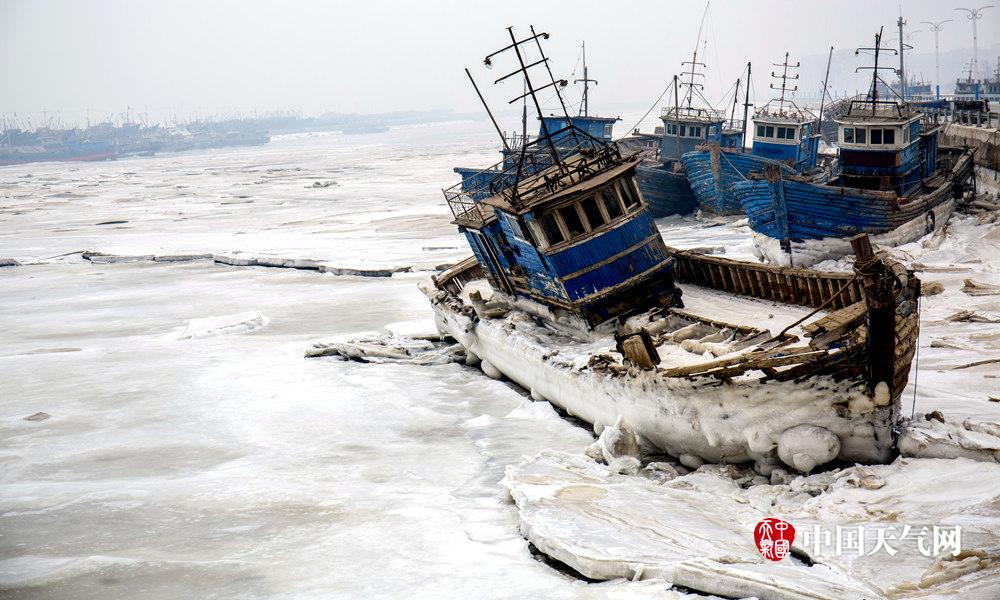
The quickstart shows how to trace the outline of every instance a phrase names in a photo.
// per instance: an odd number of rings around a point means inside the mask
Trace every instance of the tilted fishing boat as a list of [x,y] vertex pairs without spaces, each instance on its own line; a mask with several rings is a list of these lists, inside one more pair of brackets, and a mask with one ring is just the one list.
[[[475,255],[420,285],[432,303],[439,328],[466,348],[468,360],[493,377],[507,377],[543,399],[598,427],[625,418],[646,444],[676,456],[689,465],[704,461],[753,462],[764,473],[783,463],[804,472],[832,460],[884,462],[893,458],[900,397],[907,381],[918,330],[919,279],[897,263],[873,253],[864,235],[854,240],[858,257],[855,273],[830,273],[746,263],[667,248],[653,222],[648,206],[637,192],[635,173],[638,160],[611,143],[581,144],[578,153],[563,157],[544,135],[531,143],[549,150],[553,164],[529,176],[512,164],[509,185],[487,190],[464,190],[460,184],[444,191],[455,220]],[[513,49],[532,43],[540,34],[517,41],[511,30]]]
[[837,118],[840,174],[828,181],[819,182],[781,172],[772,167],[749,175],[748,180],[735,183],[733,189],[754,231],[755,244],[764,258],[774,263],[806,266],[824,260],[843,256],[851,251],[848,239],[857,233],[868,233],[879,244],[896,245],[913,241],[944,226],[973,175],[972,153],[964,148],[939,147],[940,126],[911,105],[897,99],[880,100],[878,80],[877,53],[881,40],[881,32],[876,38],[876,60],[872,87],[867,95],[852,99],[845,113]]
[[780,91],[780,95],[755,111],[753,118],[753,136],[751,152],[747,152],[741,143],[738,147],[727,147],[719,144],[707,143],[697,150],[683,154],[680,158],[699,207],[704,210],[721,214],[740,214],[744,211],[733,191],[734,184],[745,179],[752,171],[759,171],[768,165],[776,165],[787,175],[801,174],[821,180],[830,177],[830,170],[819,162],[820,129],[817,116],[785,96],[797,88],[786,83],[798,75],[789,75],[789,69],[797,67],[799,63],[789,64],[787,52],[784,63],[776,65],[783,68],[781,75],[774,75],[781,80]]

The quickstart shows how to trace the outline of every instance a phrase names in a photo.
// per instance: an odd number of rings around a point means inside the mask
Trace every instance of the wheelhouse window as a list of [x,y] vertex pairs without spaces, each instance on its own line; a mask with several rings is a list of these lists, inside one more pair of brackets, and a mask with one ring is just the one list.
[[757,125],[757,137],[765,137],[765,126],[763,125]]
[[895,145],[895,129],[884,129],[883,132],[883,144],[890,145]]
[[626,209],[630,209],[639,205],[640,203],[637,192],[630,181],[625,179],[621,179],[616,184]]
[[685,137],[687,136],[687,126],[681,123],[680,128],[680,136]]
[[501,211],[501,213],[516,238],[527,241],[531,241],[522,226],[518,218]]
[[860,144],[867,144],[867,130],[864,128],[855,128],[855,143]]
[[795,140],[795,128],[789,127],[777,127],[777,139],[784,139]]
[[772,138],[774,137],[774,127],[772,126],[765,126],[765,137]]
[[604,137],[607,138],[612,138],[613,124],[605,124],[604,127]]
[[553,245],[565,241],[565,239],[553,213],[549,212],[542,214],[540,220],[542,231],[549,245]]
[[690,126],[688,132],[688,137],[700,138],[701,136],[702,128],[699,126]]
[[870,134],[871,132],[871,144],[876,145],[882,145],[882,129],[872,128]]
[[596,197],[592,195],[583,199],[580,204],[591,230],[595,229],[605,224],[606,220],[597,203]]
[[842,131],[842,143],[854,143],[854,128],[848,127],[844,127]]
[[572,204],[567,206],[557,209],[559,214],[563,221],[570,239],[587,232],[584,226],[575,204]]
[[616,195],[609,185],[600,191],[602,203],[610,220],[614,220],[624,215],[624,211]]
[[616,183],[607,185],[594,194],[588,195],[569,204],[541,213],[536,219],[527,221],[527,231],[531,233],[540,247],[545,248],[573,240],[578,237],[603,227],[628,213],[641,207],[641,201],[633,182],[621,180]]
[[667,134],[672,135],[676,135],[677,131],[676,126],[677,125],[673,123],[670,123],[666,124],[666,130]]

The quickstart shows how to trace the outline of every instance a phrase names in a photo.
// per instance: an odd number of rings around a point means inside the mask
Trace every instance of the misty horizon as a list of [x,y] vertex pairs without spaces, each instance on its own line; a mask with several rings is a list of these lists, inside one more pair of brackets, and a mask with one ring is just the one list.
[[[70,126],[140,115],[151,123],[284,112],[307,116],[451,110],[459,114],[483,111],[462,70],[468,66],[497,114],[511,116],[506,100],[521,93],[509,86],[491,84],[507,64],[490,71],[482,67],[482,57],[509,42],[505,25],[526,36],[530,25],[552,34],[544,47],[557,77],[580,79],[580,44],[586,40],[589,74],[600,83],[590,89],[592,111],[610,114],[649,107],[690,58],[705,13],[698,61],[706,63],[704,97],[716,107],[724,101],[749,59],[753,64],[751,95],[759,104],[771,96],[769,70],[790,51],[790,62],[800,62],[797,96],[818,98],[829,48],[834,47],[829,87],[836,94],[866,90],[867,75],[853,73],[856,66],[868,64],[867,57],[854,57],[854,47],[871,45],[879,27],[885,27],[884,44],[897,47],[896,4],[851,2],[804,11],[800,3],[780,2],[768,11],[749,4],[712,3],[660,4],[625,2],[610,10],[603,4],[582,1],[573,12],[515,1],[492,11],[474,12],[463,3],[447,1],[412,4],[386,2],[335,6],[300,3],[280,7],[262,2],[173,3],[105,2],[89,5],[56,0],[34,3],[13,1],[0,4],[0,76],[6,84],[0,92],[0,115],[37,125],[53,120]],[[920,1],[902,6],[912,50],[907,56],[909,74],[928,81],[934,80],[934,38],[924,21],[953,20],[940,32],[942,93],[949,90],[971,56],[971,23],[955,8],[965,3]],[[992,73],[999,53],[1000,7],[979,21],[979,71]],[[567,102],[575,109],[581,92],[573,85],[566,92]],[[893,66],[898,59],[888,54],[883,59]]]

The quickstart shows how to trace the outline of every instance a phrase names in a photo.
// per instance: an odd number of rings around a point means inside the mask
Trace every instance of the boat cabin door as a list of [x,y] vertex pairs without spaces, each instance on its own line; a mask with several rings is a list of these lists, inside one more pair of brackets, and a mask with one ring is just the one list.
[[479,231],[473,231],[474,236],[484,256],[488,262],[487,271],[493,275],[494,282],[500,291],[508,295],[513,295],[514,291],[513,287],[508,278],[506,273],[497,257],[497,252],[489,238],[485,236]]

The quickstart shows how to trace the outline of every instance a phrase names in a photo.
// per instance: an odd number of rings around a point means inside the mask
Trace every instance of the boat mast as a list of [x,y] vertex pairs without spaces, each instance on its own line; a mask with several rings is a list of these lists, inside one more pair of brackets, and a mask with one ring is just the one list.
[[[879,67],[878,63],[879,55],[882,50],[881,43],[883,33],[883,29],[881,26],[879,31],[875,36],[875,47],[869,47],[857,48],[854,54],[858,55],[863,51],[874,51],[874,66],[870,67],[857,67],[855,72],[862,70],[873,70],[873,81],[869,96],[871,97],[872,110],[873,117],[877,112],[878,91],[877,84],[879,80],[878,74],[878,70],[894,70],[890,67]],[[896,52],[892,48],[888,51]]]
[[[696,86],[702,88],[705,86],[695,83],[695,77],[700,76],[704,77],[704,74],[695,72],[697,66],[705,66],[705,63],[699,63],[697,59],[697,52],[698,48],[701,43],[701,36],[705,20],[711,2],[707,2],[700,24],[694,48],[692,60],[681,62],[682,66],[686,65],[690,65],[690,71],[682,74],[691,76],[687,84],[688,88],[686,99],[687,108],[691,108],[692,104],[694,90]],[[679,104],[676,109],[679,113]]]
[[818,127],[820,135],[821,133],[824,107],[827,94],[829,73],[832,60],[833,45],[831,46],[829,51],[828,60],[825,77],[824,76],[823,88],[821,96],[821,103],[819,115],[819,122]]
[[574,80],[574,83],[584,83],[580,114],[585,117],[589,115],[589,105],[588,84],[591,83],[598,84],[597,80],[589,79],[588,74],[588,69],[586,61],[585,40],[582,45],[583,78]]
[[[771,76],[777,79],[780,78],[781,82],[778,113],[784,113],[785,96],[787,91],[797,91],[797,85],[788,89],[787,82],[788,79],[797,80],[800,74],[790,75],[788,73],[789,68],[798,68],[801,64],[798,62],[792,66],[788,61],[789,56],[789,52],[786,51],[785,59],[783,63],[773,63],[773,66],[784,68],[780,76],[772,71]],[[771,89],[779,90],[773,83],[769,85]]]
[[746,145],[746,138],[748,122],[748,110],[751,105],[749,101],[749,97],[751,85],[751,62],[747,62],[747,84],[745,92],[743,122],[743,126],[742,130],[743,138],[741,146],[741,152],[745,151]]
[[736,82],[736,88],[734,92],[733,105],[731,110],[730,123],[734,122],[735,118],[735,112],[738,102],[738,97],[740,89],[741,83],[741,78],[738,78]]
[[489,116],[497,132],[500,137],[505,150],[510,151],[507,141],[493,114],[480,91],[468,68],[464,69],[472,85]]
[[901,99],[905,102],[906,100],[906,82],[904,62],[904,27],[906,24],[900,13],[897,23],[899,34],[899,62],[900,92]]
[[[566,121],[569,132],[572,136],[577,147],[580,147],[580,141],[567,110],[565,102],[560,91],[560,87],[566,87],[569,83],[565,80],[557,80],[555,79],[548,61],[549,60],[545,55],[540,42],[539,37],[536,33],[533,25],[531,25],[530,30],[537,47],[542,63],[545,67]],[[543,36],[548,40],[548,34],[543,32]],[[515,51],[519,51],[515,45]],[[513,36],[512,30],[511,35]]]
[[673,77],[675,104],[675,144],[676,160],[680,160],[681,152],[680,140],[679,101],[679,80],[676,74]]
[[[543,37],[547,39],[550,35],[546,32],[536,34],[532,26],[532,36],[522,40],[517,40],[512,27],[506,28],[513,43],[486,56],[483,63],[488,67],[492,67],[492,58],[502,53],[512,49],[517,59],[519,68],[495,80],[493,84],[497,84],[515,75],[522,75],[527,92],[509,101],[510,104],[527,97],[531,98],[542,126],[542,131],[548,146],[553,162],[562,169],[564,165],[546,124],[541,106],[536,93],[550,87],[555,89],[565,114],[565,107],[561,95],[558,91],[558,86],[564,86],[568,83],[564,80],[555,80],[551,75],[551,71],[548,67],[548,59],[542,51],[538,39]],[[544,63],[548,70],[551,82],[536,88],[532,83],[529,72],[530,68]],[[524,56],[521,50],[521,46],[532,41],[536,41],[541,55],[540,60],[526,65]]]

